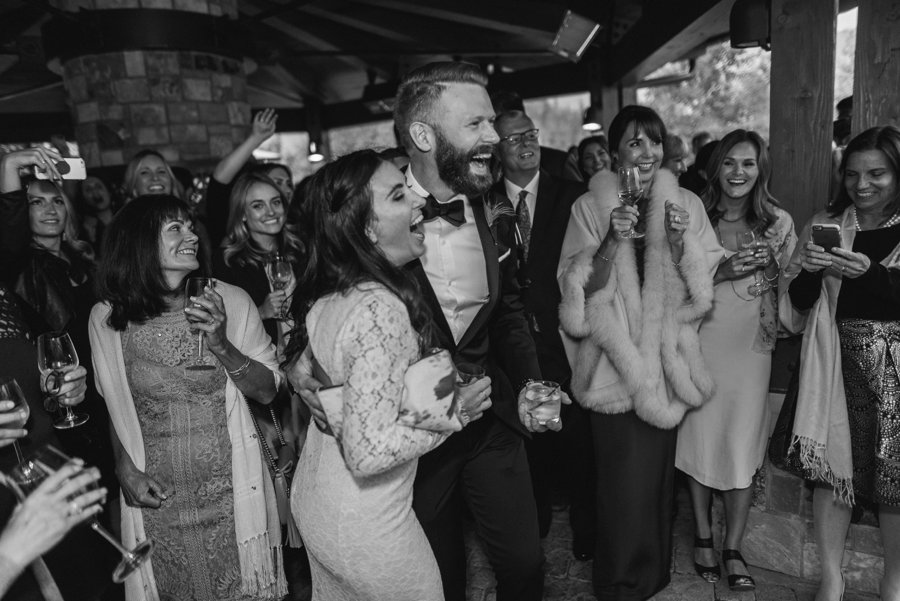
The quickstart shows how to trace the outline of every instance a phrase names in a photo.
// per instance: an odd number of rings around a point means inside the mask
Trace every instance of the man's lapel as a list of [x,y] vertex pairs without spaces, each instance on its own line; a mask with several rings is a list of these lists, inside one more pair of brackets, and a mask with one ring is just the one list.
[[433,321],[436,325],[438,329],[437,335],[441,337],[440,346],[446,346],[451,350],[455,350],[454,338],[441,306],[419,259],[415,259],[404,267],[412,273],[418,284],[425,301],[431,312]]
[[458,347],[464,347],[475,333],[480,329],[488,318],[498,297],[500,275],[498,249],[486,217],[484,204],[485,196],[469,199],[483,248],[488,284],[488,300],[481,308],[460,340]]

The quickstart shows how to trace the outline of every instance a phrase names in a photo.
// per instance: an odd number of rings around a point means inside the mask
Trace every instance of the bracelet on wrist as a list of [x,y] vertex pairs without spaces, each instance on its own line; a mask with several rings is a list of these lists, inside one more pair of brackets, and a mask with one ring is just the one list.
[[234,370],[228,370],[226,367],[226,372],[232,380],[237,380],[242,378],[246,375],[250,368],[251,362],[250,357],[245,357],[245,361],[241,366]]

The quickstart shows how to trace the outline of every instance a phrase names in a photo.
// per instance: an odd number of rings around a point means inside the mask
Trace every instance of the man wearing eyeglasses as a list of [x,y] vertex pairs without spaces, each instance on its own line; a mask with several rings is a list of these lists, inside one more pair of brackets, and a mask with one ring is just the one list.
[[[515,240],[507,242],[516,245],[519,262],[519,277],[526,317],[535,342],[542,374],[546,378],[560,383],[568,391],[571,373],[559,332],[558,312],[561,296],[555,276],[572,204],[585,191],[583,186],[559,179],[542,169],[539,131],[526,113],[520,110],[509,110],[498,114],[494,126],[501,139],[495,150],[501,164],[503,177],[492,189],[497,202],[508,199],[516,211]],[[567,424],[560,433],[535,434],[526,444],[538,514],[540,537],[546,537],[551,523],[551,492],[555,485],[570,492],[570,515],[573,531],[573,552],[578,559],[586,559],[592,554],[594,522],[588,471],[580,473],[586,457],[590,458],[590,432],[578,406],[570,405],[563,409],[563,423]],[[560,474],[559,466],[566,466],[570,472]]]

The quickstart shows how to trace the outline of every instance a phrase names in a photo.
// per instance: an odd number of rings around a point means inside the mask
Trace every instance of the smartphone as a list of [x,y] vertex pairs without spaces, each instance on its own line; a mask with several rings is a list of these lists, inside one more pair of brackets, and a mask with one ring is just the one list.
[[[64,180],[82,180],[86,179],[86,170],[83,158],[64,158],[55,164],[57,170]],[[45,180],[50,179],[48,171],[35,168],[34,174],[37,179]]]
[[836,224],[812,224],[812,239],[813,243],[824,248],[826,252],[831,252],[831,249],[835,247],[841,248],[841,239],[840,226]]

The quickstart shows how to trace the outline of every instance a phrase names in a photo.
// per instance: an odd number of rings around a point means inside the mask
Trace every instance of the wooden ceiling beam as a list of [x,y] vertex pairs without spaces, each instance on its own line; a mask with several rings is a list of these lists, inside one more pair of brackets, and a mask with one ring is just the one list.
[[305,6],[302,12],[348,27],[389,40],[397,45],[417,46],[421,44],[421,40],[398,29],[385,27],[370,19],[360,18],[349,11],[336,11],[328,10],[315,6]]
[[642,18],[605,54],[604,82],[611,85],[620,81],[626,86],[634,85],[647,75],[667,62],[678,59],[709,40],[728,32],[729,26],[728,20],[733,0],[696,0],[690,3],[672,2],[665,0],[646,4]]
[[559,5],[525,0],[518,2],[503,0],[478,1],[474,0],[457,0],[451,4],[438,0],[356,0],[360,3],[438,19],[455,23],[526,36],[550,44],[563,16],[564,8]]

